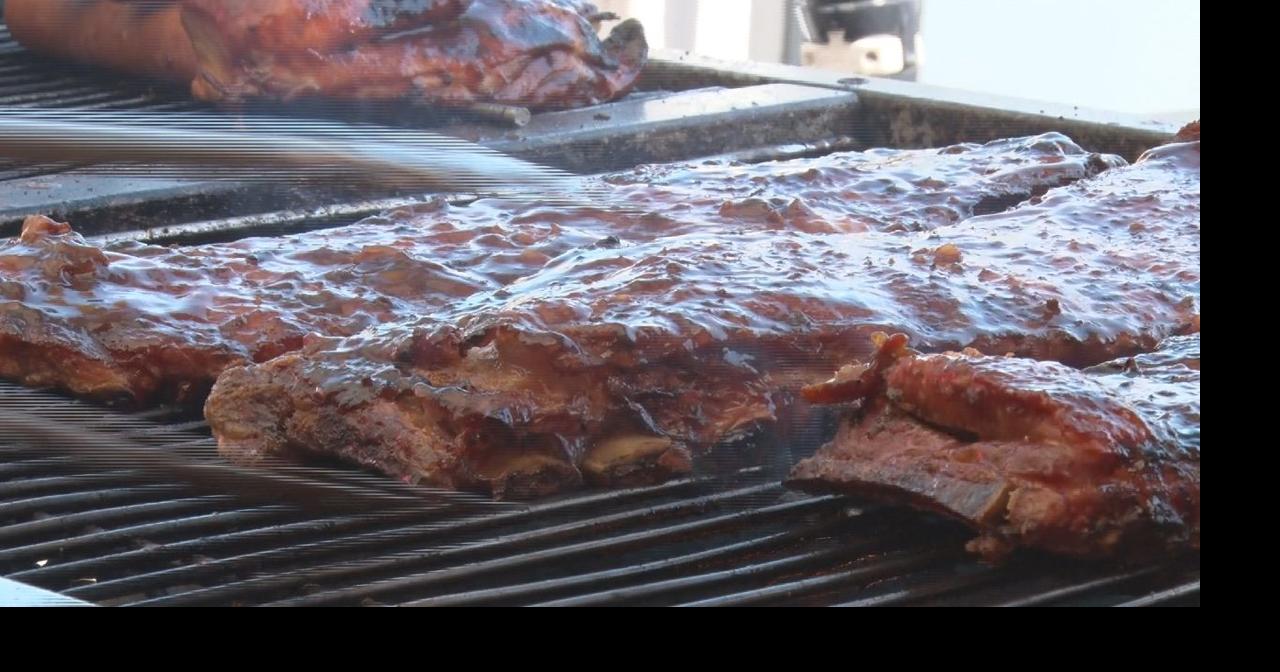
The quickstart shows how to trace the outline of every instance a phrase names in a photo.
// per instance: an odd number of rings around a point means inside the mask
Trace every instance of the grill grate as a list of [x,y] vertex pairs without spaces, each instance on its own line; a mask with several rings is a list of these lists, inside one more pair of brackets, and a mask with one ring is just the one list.
[[[964,530],[931,517],[842,497],[801,495],[781,488],[775,468],[763,466],[623,491],[591,493],[543,503],[482,505],[462,496],[414,511],[356,516],[314,516],[287,504],[247,507],[226,496],[200,496],[177,484],[153,482],[135,472],[87,473],[72,461],[0,436],[0,576],[102,605],[453,606],[480,605],[833,605],[852,606],[997,604],[1015,606],[1058,604],[1150,605],[1199,603],[1199,558],[1159,566],[1128,568],[1027,556],[1000,567],[985,566],[963,554]],[[172,410],[130,416],[0,384],[0,403],[9,408],[53,408],[68,418],[91,409],[99,426],[195,456],[213,456],[214,444],[203,424]],[[320,470],[327,478],[395,490],[409,487],[345,470]]]
[[[0,22],[0,107],[21,108],[75,109],[88,111],[131,110],[142,112],[193,111],[201,109],[202,105],[183,96],[177,88],[136,81],[108,73],[55,63],[49,63],[33,57],[13,40],[7,28]],[[24,166],[0,159],[0,182],[33,177],[57,172],[57,168]]]

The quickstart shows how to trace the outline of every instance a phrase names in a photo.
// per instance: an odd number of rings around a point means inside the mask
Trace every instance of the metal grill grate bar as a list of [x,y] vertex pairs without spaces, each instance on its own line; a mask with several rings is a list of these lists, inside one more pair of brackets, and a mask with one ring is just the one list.
[[956,549],[917,548],[857,562],[853,568],[818,577],[780,583],[764,588],[686,603],[680,606],[745,606],[794,598],[857,583],[865,583],[934,565],[955,560],[958,556]]
[[1163,606],[1189,599],[1194,598],[1198,605],[1201,582],[1197,578],[1195,581],[1190,582],[1137,599],[1116,605],[1122,607],[1148,607]]
[[137,501],[157,497],[173,496],[182,494],[182,489],[175,486],[161,485],[149,485],[132,487],[118,487],[60,494],[0,503],[0,521],[13,520],[34,514],[100,507]]
[[[112,507],[61,515],[56,515],[0,528],[0,543],[13,543],[19,539],[38,539],[44,536],[88,528],[133,521],[149,517],[179,515],[207,509],[223,501],[223,497],[204,497],[166,500],[135,505]],[[0,559],[23,550],[22,545],[0,549]]]
[[35,560],[53,555],[65,555],[136,539],[165,540],[251,524],[266,524],[281,517],[278,509],[270,508],[208,512],[208,501],[186,499],[147,504],[145,513],[166,516],[163,520],[64,538],[0,550],[0,563],[12,563]]
[[430,607],[473,606],[497,603],[502,604],[527,603],[532,599],[565,592],[586,590],[593,592],[619,582],[695,567],[702,564],[760,553],[791,542],[796,542],[829,530],[839,521],[829,519],[786,532],[775,532],[745,541],[716,546],[707,550],[674,557],[601,571],[536,582],[441,596],[409,602],[401,606]]
[[1000,579],[1002,574],[993,568],[982,567],[961,576],[950,576],[919,585],[901,589],[882,594],[842,603],[835,605],[841,607],[881,607],[899,605],[915,602],[929,598],[956,592],[992,583]]
[[[584,534],[598,534],[630,524],[650,523],[670,518],[716,504],[723,504],[781,489],[775,482],[668,504],[629,510],[621,513],[575,521],[460,545],[422,550],[422,545],[443,540],[459,533],[494,527],[504,515],[486,516],[406,527],[387,532],[366,533],[355,537],[328,539],[319,543],[299,545],[207,563],[198,568],[182,568],[165,572],[169,579],[184,577],[181,585],[189,585],[194,570],[227,569],[276,565],[283,561],[328,559],[330,564],[270,575],[234,584],[225,584],[193,592],[189,597],[170,596],[164,602],[197,599],[204,603],[223,603],[250,593],[265,593],[321,582],[375,577],[382,573],[414,571],[428,565],[452,561],[475,561],[487,555],[519,552],[525,548],[565,541]],[[389,549],[400,546],[399,552],[369,559],[368,550]],[[333,563],[332,555],[360,551],[355,560]],[[521,514],[508,514],[512,519]]]
[[1023,607],[1042,606],[1103,589],[1116,587],[1131,581],[1152,575],[1158,570],[1154,567],[1136,571],[1107,576],[1086,581],[1070,584],[1063,587],[1008,601],[997,606],[1005,607]]
[[354,587],[326,592],[277,603],[281,606],[315,606],[395,594],[400,595],[430,587],[502,572],[526,570],[530,565],[567,560],[588,554],[619,553],[637,546],[652,545],[683,536],[704,533],[728,527],[736,529],[763,519],[803,512],[814,512],[845,507],[840,498],[828,497],[787,503],[629,534],[558,546],[548,549],[462,565],[419,575],[404,576],[385,581],[362,584]]

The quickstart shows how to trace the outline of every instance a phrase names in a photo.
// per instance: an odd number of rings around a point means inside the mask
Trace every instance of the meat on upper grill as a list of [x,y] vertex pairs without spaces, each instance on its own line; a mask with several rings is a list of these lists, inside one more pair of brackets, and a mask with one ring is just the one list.
[[596,34],[604,14],[583,0],[145,0],[10,0],[4,17],[15,38],[32,52],[190,84],[193,94],[200,99],[233,103],[258,98],[285,100],[314,97],[337,100],[427,104],[450,107],[489,103],[546,108],[571,108],[611,101],[630,91],[648,59],[648,46],[640,23],[623,21],[603,40]]
[[607,40],[598,39],[594,23],[601,13],[589,3],[574,0],[326,0],[318,10],[311,0],[234,1],[218,0],[185,0],[183,20],[194,47],[199,70],[192,91],[205,100],[241,99],[262,96],[287,99],[308,95],[357,100],[407,99],[449,105],[489,102],[544,108],[577,107],[607,102],[629,91],[647,61],[648,49],[641,25],[633,20],[619,25]]
[[[607,202],[597,207],[496,201],[397,212],[336,230],[226,244],[169,248],[130,243],[100,249],[53,221],[36,217],[0,253],[0,375],[30,384],[59,386],[89,396],[121,396],[135,403],[199,398],[221,374],[205,411],[225,453],[241,462],[300,452],[336,455],[406,479],[513,496],[543,495],[589,482],[612,485],[647,482],[690,471],[694,460],[792,433],[807,412],[793,393],[845,362],[867,360],[876,330],[903,331],[926,351],[964,348],[1086,366],[1147,351],[1172,334],[1199,332],[1199,141],[1156,148],[1134,166],[1084,152],[1059,135],[937,150],[877,151],[756,165],[655,166],[608,177],[599,182]],[[973,217],[1019,197],[1032,200],[1007,212]]]

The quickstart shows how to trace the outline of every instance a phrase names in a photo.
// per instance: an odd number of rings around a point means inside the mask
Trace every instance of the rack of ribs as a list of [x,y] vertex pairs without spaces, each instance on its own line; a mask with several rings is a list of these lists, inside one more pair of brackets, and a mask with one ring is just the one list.
[[883,340],[873,363],[847,367],[831,382],[806,389],[805,396],[818,403],[860,402],[842,423],[836,439],[793,469],[791,483],[808,490],[850,492],[939,511],[964,521],[980,532],[969,548],[993,559],[1021,546],[1080,556],[1135,558],[1200,548],[1200,339],[1198,334],[1167,339],[1156,351],[1081,371],[1055,363],[1008,357],[987,357],[977,353],[924,355],[907,352],[905,335]]
[[[1083,152],[1059,135],[935,150],[881,151],[757,165],[646,167],[601,180],[612,207],[572,207],[491,201],[398,213],[329,232],[197,247],[91,246],[61,225],[37,218],[0,255],[0,376],[143,404],[182,396],[194,401],[221,375],[205,409],[225,454],[243,462],[310,451],[335,455],[403,478],[515,497],[543,495],[589,482],[611,485],[658,480],[690,470],[693,460],[785,430],[795,391],[845,362],[870,357],[869,334],[882,330],[906,331],[922,349],[973,347],[1084,366],[1149,350],[1167,336],[1199,329],[1199,142],[1161,147],[1133,166]],[[1000,199],[1021,196],[1034,202],[1006,213],[972,217]]]
[[1085,152],[1059,135],[931,151],[877,151],[756,165],[650,166],[603,179],[613,207],[569,207],[487,200],[461,207],[442,204],[376,217],[341,229],[215,245],[167,247],[129,243],[103,247],[90,243],[64,225],[38,216],[28,220],[20,237],[0,243],[0,376],[32,385],[58,387],[84,396],[115,399],[132,403],[201,402],[216,377],[229,366],[268,359],[300,347],[306,335],[351,336],[368,327],[430,314],[447,321],[449,308],[474,295],[487,295],[543,268],[551,259],[604,242],[635,243],[706,229],[760,230],[791,227],[842,230],[930,229],[965,217],[988,202],[1021,197],[1096,173],[1116,160]]
[[321,341],[265,364],[231,369],[216,384],[205,411],[226,455],[250,463],[268,456],[319,451],[408,479],[514,497],[543,495],[588,482],[613,485],[670,477],[734,441],[764,440],[795,407],[793,391],[840,362],[871,360],[870,334],[882,329],[902,329],[932,351],[963,348],[1088,366],[1150,350],[1172,335],[1198,332],[1199,261],[1198,144],[1179,144],[1155,150],[1135,165],[1049,192],[1027,207],[929,230],[871,230],[853,234],[813,233],[793,228],[734,231],[704,226],[654,240],[578,250],[480,300],[461,304],[448,322],[432,319],[368,331],[353,338]]
[[620,23],[605,41],[597,37],[598,25],[607,15],[579,0],[88,0],[17,0],[7,3],[6,20],[16,39],[34,52],[192,84],[193,95],[204,100],[235,102],[250,98],[291,99],[310,96],[361,101],[415,101],[451,107],[490,103],[544,108],[568,108],[607,102],[628,92],[647,61],[648,49],[642,28],[635,20]]

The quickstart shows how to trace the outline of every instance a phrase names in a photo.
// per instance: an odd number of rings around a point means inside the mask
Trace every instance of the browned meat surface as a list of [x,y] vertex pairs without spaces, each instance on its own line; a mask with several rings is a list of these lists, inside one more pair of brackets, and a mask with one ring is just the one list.
[[477,217],[462,224],[450,207],[440,206],[373,219],[342,229],[281,238],[251,239],[228,244],[171,248],[138,244],[115,245],[104,249],[87,242],[67,226],[42,217],[28,218],[21,237],[0,246],[0,376],[32,385],[60,387],[81,395],[145,404],[168,401],[200,402],[217,376],[229,366],[268,359],[300,347],[308,334],[353,335],[370,326],[441,310],[476,293],[496,289],[574,247],[593,244],[599,238],[580,231],[536,223],[515,226],[502,223],[507,213],[479,206],[465,209]]
[[358,46],[383,36],[412,29],[437,27],[457,20],[471,5],[471,0],[183,0],[189,13],[200,14],[221,37],[221,46],[233,53],[255,52],[292,54],[309,50],[326,53]]
[[189,84],[197,73],[196,55],[182,24],[180,4],[167,0],[7,0],[3,8],[4,20],[15,40],[35,53],[143,76]]
[[869,360],[868,336],[879,328],[905,329],[931,350],[973,346],[995,355],[1009,352],[1085,366],[1146,350],[1179,331],[1198,331],[1199,262],[1198,149],[1198,144],[1163,147],[1139,164],[1053,191],[1022,209],[930,230],[834,234],[772,226],[741,230],[688,224],[657,240],[578,249],[495,293],[461,303],[450,316],[368,331],[354,338],[313,342],[298,353],[224,374],[205,408],[225,454],[244,461],[305,450],[335,454],[407,479],[518,496],[541,494],[574,486],[582,479],[611,483],[664,477],[720,444],[759,433],[788,411],[791,391],[841,362]]
[[[915,283],[902,290],[939,308],[934,323],[968,329],[972,338],[944,339],[929,330],[908,333],[923,347],[935,350],[963,344],[991,354],[1009,353],[1081,367],[1154,348],[1164,336],[1199,332],[1200,266],[1200,145],[1199,140],[1161,146],[1146,153],[1137,163],[1058,190],[1004,213],[970,219],[935,236],[931,261],[951,274],[934,274],[927,283]],[[953,309],[930,297],[941,284],[958,301]],[[1023,336],[1006,326],[1021,323]],[[1013,273],[1003,272],[1002,267],[1023,269]],[[966,291],[970,301],[958,300]]]
[[1199,330],[1199,142],[1160,148],[1136,166],[1119,168],[1048,193],[1008,213],[969,218],[996,201],[1081,177],[1108,164],[1057,136],[931,151],[859,153],[754,166],[650,167],[605,179],[604,194],[625,211],[490,201],[398,213],[328,232],[198,247],[92,246],[61,225],[36,217],[0,252],[0,376],[142,403],[176,398],[196,400],[229,367],[205,409],[226,454],[245,461],[304,450],[340,455],[408,479],[524,496],[572,487],[584,479],[604,483],[642,482],[689,470],[691,459],[736,439],[751,440],[791,411],[791,392],[840,364],[869,357],[868,335],[877,330],[905,330],[922,347],[941,351],[965,346],[1087,365],[1143,351],[1176,332]]
[[668,234],[684,230],[690,222],[710,222],[731,230],[761,228],[819,233],[858,233],[868,231],[916,231],[954,224],[976,215],[1000,212],[1049,190],[1125,164],[1119,157],[1089,153],[1061,134],[1051,133],[1038,136],[999,140],[984,144],[962,144],[936,150],[903,150],[881,149],[749,166],[722,162],[649,165],[605,178],[616,193],[612,200],[652,213],[651,222],[658,227],[667,219]]
[[237,1],[187,0],[183,19],[198,58],[199,71],[192,90],[205,100],[237,100],[250,97],[292,98],[311,95],[358,100],[411,99],[446,105],[492,102],[543,108],[575,107],[606,102],[628,92],[647,60],[648,49],[641,26],[633,21],[620,24],[606,41],[599,40],[592,20],[599,14],[593,6],[573,0],[326,0],[316,9],[314,0]]
[[[0,245],[0,376],[36,385],[59,386],[90,397],[119,397],[145,403],[187,398],[198,402],[220,372],[230,365],[268,359],[301,346],[305,335],[352,335],[367,327],[429,314],[446,323],[463,298],[487,296],[574,249],[649,242],[664,237],[700,232],[782,230],[927,229],[961,218],[990,200],[1021,196],[1098,171],[1110,160],[1084,152],[1060,135],[932,151],[846,153],[818,159],[745,166],[719,165],[653,167],[608,178],[611,201],[628,209],[546,207],[535,204],[485,201],[465,207],[440,206],[375,218],[343,229],[282,238],[176,248],[131,244],[99,248],[52,220],[32,218],[20,238]],[[802,220],[745,216],[755,206],[780,204],[807,214]],[[666,175],[650,186],[647,176],[659,172]]]
[[940,511],[965,521],[981,533],[970,548],[989,557],[999,557],[1018,545],[1082,556],[1148,556],[1200,547],[1200,411],[1199,334],[1168,339],[1155,353],[1114,362],[1083,372],[1054,363],[966,354],[914,355],[902,349],[905,338],[883,345],[878,366],[847,369],[840,380],[806,390],[807,396],[821,402],[862,401],[841,426],[836,439],[793,469],[792,483],[810,490],[850,492]]
[[450,106],[493,103],[549,108],[578,107],[612,100],[628,92],[647,61],[648,49],[642,27],[632,20],[618,25],[607,40],[599,39],[596,28],[603,14],[582,0],[14,0],[7,5],[6,18],[18,42],[38,53],[113,68],[127,72],[191,83],[194,95],[205,100],[231,102],[257,97],[291,100],[301,96],[380,101],[404,100]]

